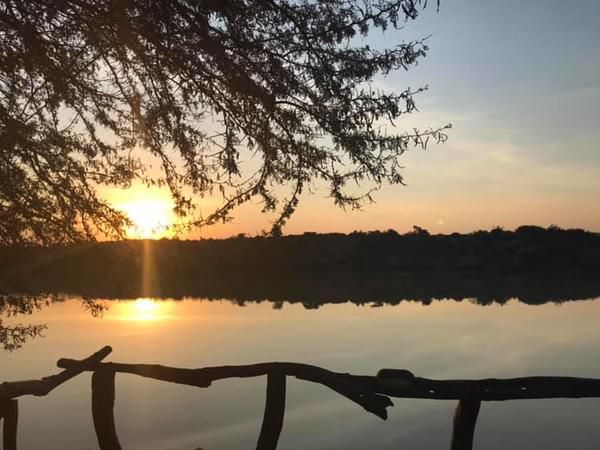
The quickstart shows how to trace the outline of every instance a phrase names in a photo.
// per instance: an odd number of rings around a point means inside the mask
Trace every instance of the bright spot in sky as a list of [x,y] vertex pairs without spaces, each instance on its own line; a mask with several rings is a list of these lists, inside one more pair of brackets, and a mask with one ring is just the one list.
[[153,189],[145,189],[142,187],[138,187],[123,191],[119,199],[113,202],[114,207],[125,213],[134,224],[126,230],[128,237],[134,239],[159,239],[165,237],[172,237],[172,226],[174,222],[173,202],[168,193],[161,190]]
[[133,224],[127,231],[128,236],[131,237],[146,239],[163,237],[172,223],[171,216],[171,211],[169,205],[150,199],[140,199],[127,204],[121,205],[121,208],[131,220]]

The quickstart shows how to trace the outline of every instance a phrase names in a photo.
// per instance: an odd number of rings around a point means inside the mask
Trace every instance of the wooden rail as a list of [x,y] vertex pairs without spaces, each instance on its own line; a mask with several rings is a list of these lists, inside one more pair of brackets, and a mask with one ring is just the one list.
[[463,380],[435,380],[417,377],[407,370],[383,369],[375,376],[364,376],[332,372],[326,369],[306,364],[286,362],[276,362],[248,365],[211,367],[195,369],[174,368],[158,365],[101,362],[112,351],[110,347],[105,347],[84,360],[61,359],[56,363],[64,371],[39,380],[0,383],[0,417],[3,421],[3,450],[17,450],[18,404],[16,398],[26,395],[44,396],[61,384],[84,371],[92,371],[92,417],[100,450],[118,450],[122,448],[118,438],[114,417],[115,387],[115,373],[127,373],[158,380],[204,388],[221,379],[267,376],[266,400],[262,426],[256,446],[257,450],[276,450],[284,419],[287,376],[324,385],[362,407],[367,411],[385,420],[387,416],[387,408],[394,405],[389,397],[449,400],[458,400],[454,420],[451,450],[472,450],[475,426],[482,401],[500,401],[522,399],[600,397],[600,379],[564,377],[531,377],[507,379]]

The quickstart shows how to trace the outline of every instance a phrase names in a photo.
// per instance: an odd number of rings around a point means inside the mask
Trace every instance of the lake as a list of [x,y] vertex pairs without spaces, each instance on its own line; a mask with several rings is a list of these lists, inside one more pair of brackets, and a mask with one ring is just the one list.
[[[16,352],[0,352],[1,381],[9,381],[42,377],[57,372],[56,360],[62,357],[82,358],[109,344],[114,350],[107,360],[136,363],[156,363],[178,367],[198,367],[276,361],[297,361],[321,366],[336,371],[374,376],[380,368],[404,368],[419,376],[440,379],[557,375],[600,378],[600,328],[598,324],[600,298],[530,306],[515,299],[483,306],[472,300],[401,301],[396,304],[339,302],[310,309],[300,303],[240,302],[197,298],[106,300],[107,309],[100,318],[92,316],[76,296],[53,303],[32,314],[4,318],[3,325],[45,323],[44,336],[30,339]],[[264,409],[265,378],[222,380],[205,389],[165,383],[117,373],[115,414],[118,434],[125,449],[254,449]],[[396,399],[386,422],[322,386],[289,378],[285,420],[279,449],[445,449],[449,447],[454,401]],[[600,441],[600,399],[536,400],[483,403],[475,434],[475,448],[490,450],[512,448],[597,449]],[[20,398],[19,441],[22,449],[97,449],[90,410],[90,373],[83,373],[43,398],[25,397]]]

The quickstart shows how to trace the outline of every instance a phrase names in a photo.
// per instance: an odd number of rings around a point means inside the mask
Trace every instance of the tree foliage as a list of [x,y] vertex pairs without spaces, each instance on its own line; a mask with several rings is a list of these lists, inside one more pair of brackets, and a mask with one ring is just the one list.
[[[398,158],[412,145],[425,146],[429,139],[445,140],[444,128],[402,132],[393,126],[401,115],[415,110],[414,96],[426,88],[389,93],[368,87],[375,76],[414,66],[429,50],[423,40],[396,43],[385,49],[370,48],[362,38],[372,29],[398,28],[418,16],[426,1],[420,0],[299,0],[113,0],[39,0],[35,1],[5,0],[0,5],[0,242],[5,244],[29,242],[52,243],[93,239],[100,234],[121,237],[127,219],[98,196],[99,185],[127,186],[136,180],[168,186],[174,198],[177,212],[196,226],[227,220],[235,207],[254,198],[261,201],[265,211],[279,212],[272,231],[279,232],[298,204],[299,197],[317,181],[327,183],[335,203],[343,207],[357,207],[370,198],[370,187],[403,182]],[[215,211],[200,211],[194,199],[217,194],[223,201]],[[159,162],[160,170],[147,170],[148,157]],[[244,166],[249,153],[254,162]],[[282,196],[282,186],[291,191]]]

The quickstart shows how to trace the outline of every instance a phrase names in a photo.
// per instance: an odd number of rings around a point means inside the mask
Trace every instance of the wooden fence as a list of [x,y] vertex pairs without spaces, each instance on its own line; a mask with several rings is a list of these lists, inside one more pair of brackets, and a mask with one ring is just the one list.
[[332,372],[323,368],[299,363],[277,362],[238,366],[211,367],[196,369],[171,368],[159,365],[131,364],[101,361],[113,350],[109,347],[105,347],[84,360],[61,359],[56,363],[63,371],[57,374],[37,380],[0,383],[0,417],[3,421],[3,450],[17,450],[18,403],[17,398],[26,395],[44,396],[58,386],[84,371],[92,371],[92,410],[93,422],[100,450],[121,450],[114,419],[115,373],[128,373],[163,381],[205,388],[214,381],[229,378],[267,376],[266,399],[263,421],[256,448],[260,450],[276,449],[284,418],[287,376],[324,385],[384,420],[387,418],[387,408],[394,405],[389,397],[449,400],[458,400],[454,418],[451,450],[472,450],[475,426],[482,401],[501,401],[519,399],[565,398],[600,397],[600,379],[592,379],[565,377],[531,377],[508,379],[462,380],[435,380],[417,377],[407,370],[383,369],[375,376],[362,376]]

